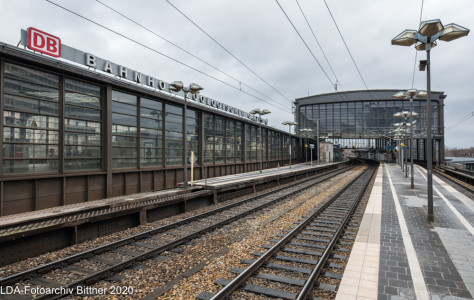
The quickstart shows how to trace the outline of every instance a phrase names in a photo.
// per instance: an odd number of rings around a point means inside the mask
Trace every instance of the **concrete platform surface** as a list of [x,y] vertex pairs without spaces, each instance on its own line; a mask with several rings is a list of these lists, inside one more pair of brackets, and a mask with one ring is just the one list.
[[439,178],[433,175],[434,222],[427,221],[427,190],[426,171],[420,167],[415,166],[415,188],[410,190],[410,178],[406,178],[398,164],[381,164],[375,182],[349,261],[336,297],[337,300],[363,299],[397,300],[406,299],[474,299],[474,199],[470,199]]

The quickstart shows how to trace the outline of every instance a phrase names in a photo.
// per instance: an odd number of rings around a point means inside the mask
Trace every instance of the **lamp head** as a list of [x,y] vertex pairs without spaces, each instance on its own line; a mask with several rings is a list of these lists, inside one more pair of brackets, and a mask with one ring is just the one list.
[[412,30],[408,29],[401,33],[391,40],[391,45],[409,46],[413,45],[417,40],[417,34],[416,30]]
[[193,94],[195,94],[199,92],[201,90],[203,90],[203,88],[197,84],[195,83],[191,83],[189,87],[189,92]]
[[439,39],[448,42],[454,40],[461,37],[467,36],[470,30],[457,24],[452,23],[447,25],[446,25],[443,30]]
[[272,112],[266,109],[264,109],[261,113],[261,115],[269,114]]
[[170,84],[170,88],[169,88],[171,91],[178,92],[182,90],[183,88],[183,83],[180,81],[175,81],[171,83]]
[[[426,51],[428,48],[426,43],[421,42],[417,42],[416,46],[415,44],[415,49],[419,51]],[[437,44],[436,42],[432,42],[431,44],[430,42],[430,48],[428,49],[431,49],[438,45]]]
[[427,92],[423,90],[419,90],[416,95],[416,98],[423,98],[427,97]]
[[406,94],[410,97],[412,97],[416,95],[417,91],[416,89],[411,89],[407,90]]
[[399,92],[398,92],[392,96],[392,97],[400,99],[402,99],[406,98],[405,92],[401,91]]
[[261,113],[260,109],[256,109],[258,108],[252,110],[248,113],[253,114],[260,114]]
[[419,27],[418,33],[424,36],[429,37],[435,35],[440,32],[444,29],[444,27],[442,23],[439,19],[432,19],[434,20],[423,21],[420,25],[420,29]]

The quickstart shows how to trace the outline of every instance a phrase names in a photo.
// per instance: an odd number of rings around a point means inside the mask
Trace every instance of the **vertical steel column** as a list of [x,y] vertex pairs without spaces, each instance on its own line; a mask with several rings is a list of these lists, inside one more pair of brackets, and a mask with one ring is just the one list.
[[414,167],[413,148],[413,107],[412,109],[413,101],[413,97],[410,97],[410,117],[409,121],[411,125],[410,128],[410,151],[411,171],[411,187],[413,190],[414,186]]
[[431,104],[431,94],[430,71],[430,48],[431,42],[429,37],[426,45],[427,49],[426,51],[427,55],[427,118],[427,141],[426,145],[427,163],[427,190],[428,206],[428,210],[427,219],[432,222],[434,221],[433,202],[432,172],[432,140],[431,119],[432,115]]
[[319,165],[320,161],[320,140],[319,142],[320,137],[319,130],[320,125],[320,121],[318,118],[317,123],[317,162]]
[[104,106],[103,108],[105,113],[104,127],[104,132],[102,141],[104,146],[103,157],[103,161],[106,172],[106,197],[108,198],[112,197],[113,191],[112,157],[112,88],[110,84],[106,88]]
[[183,133],[184,141],[184,172],[183,187],[186,188],[188,187],[187,174],[187,130],[186,126],[187,110],[187,92],[183,91],[184,93],[184,106],[183,119],[184,135]]

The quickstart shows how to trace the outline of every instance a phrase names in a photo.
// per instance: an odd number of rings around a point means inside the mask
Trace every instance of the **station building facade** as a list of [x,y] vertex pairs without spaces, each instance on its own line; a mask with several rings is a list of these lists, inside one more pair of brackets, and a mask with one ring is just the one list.
[[[193,180],[244,172],[258,170],[262,159],[264,168],[282,166],[289,161],[289,142],[293,144],[292,158],[295,163],[298,159],[298,138],[286,132],[264,125],[257,117],[199,95],[187,99],[186,128],[184,128],[184,96],[167,92],[167,84],[149,77],[146,81],[134,72],[135,81],[108,74],[12,46],[0,43],[0,112],[2,116],[0,146],[0,216],[142,192],[171,188],[184,181],[184,158],[190,159],[190,150],[195,154]],[[184,154],[183,148],[185,141],[189,152]],[[191,177],[189,161],[188,182]],[[109,67],[117,67],[107,61]]]
[[[401,142],[396,140],[394,132],[395,128],[394,124],[410,121],[394,117],[395,112],[410,111],[410,102],[406,100],[399,100],[392,96],[401,90],[389,89],[383,90],[371,90],[340,92],[316,95],[295,99],[296,106],[298,129],[312,129],[313,134],[317,132],[317,124],[319,119],[319,127],[320,137],[333,143],[337,149],[353,149],[365,153],[372,153],[371,158],[377,158],[377,154],[398,155],[396,147]],[[444,100],[446,96],[443,92],[436,92],[432,91],[431,96],[433,152],[434,163],[444,163]],[[426,99],[414,99],[413,104],[413,111],[418,113],[413,126],[414,140],[413,144],[414,160],[426,161],[426,127],[427,103]],[[408,136],[405,143],[409,143]]]

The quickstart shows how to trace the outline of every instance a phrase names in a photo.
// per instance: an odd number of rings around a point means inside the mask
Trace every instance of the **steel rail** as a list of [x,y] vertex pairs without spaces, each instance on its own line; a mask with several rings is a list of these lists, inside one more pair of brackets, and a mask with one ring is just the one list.
[[228,297],[237,289],[265,263],[271,258],[284,246],[297,234],[303,230],[313,219],[319,215],[341,195],[345,191],[361,177],[365,172],[360,174],[326,202],[317,210],[287,234],[278,242],[257,259],[248,267],[211,298],[211,300],[218,300],[225,299]]
[[[440,175],[445,178],[447,179],[471,193],[474,194],[474,190],[472,187],[468,186],[470,184],[463,180],[456,178],[455,177],[451,178],[452,176],[447,174],[442,171],[440,171],[444,169],[435,167],[433,170],[436,174]],[[448,171],[450,170],[448,169],[447,169]],[[456,179],[458,180],[453,180]]]
[[330,254],[340,237],[344,230],[344,229],[355,211],[374,176],[376,172],[374,168],[369,167],[366,171],[373,171],[369,179],[365,184],[363,188],[359,193],[356,198],[351,208],[347,213],[342,223],[341,223],[334,236],[318,261],[312,272],[309,277],[306,281],[304,286],[295,300],[303,300],[308,299],[309,296],[320,274],[328,259]]
[[[36,275],[45,273],[56,268],[71,264],[82,259],[114,249],[154,235],[186,224],[238,206],[285,190],[288,186],[280,188],[264,193],[206,212],[169,224],[153,229],[101,246],[86,251],[22,272],[11,275],[0,279],[0,285],[4,285],[27,279]],[[124,262],[114,265],[99,272],[86,277],[80,280],[68,285],[68,287],[76,286],[82,283],[88,283],[105,276],[109,273],[126,267],[135,261],[139,261],[155,255],[160,252],[165,251],[204,233],[216,228],[223,226],[241,217],[275,203],[291,195],[297,194],[305,189],[299,189],[291,193],[284,195],[267,203],[256,207],[249,211],[237,215],[207,227],[201,230],[157,248],[153,249]],[[346,168],[328,171],[315,178],[308,178],[297,183],[303,185],[309,182],[316,181],[320,183],[329,179],[333,176],[345,172],[350,168]],[[41,297],[36,298],[41,299],[51,298],[52,295],[44,295]]]

